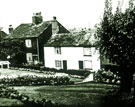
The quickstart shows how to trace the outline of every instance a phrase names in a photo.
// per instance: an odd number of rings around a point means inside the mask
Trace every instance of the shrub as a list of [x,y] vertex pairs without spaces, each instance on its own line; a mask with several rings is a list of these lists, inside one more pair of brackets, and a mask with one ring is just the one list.
[[120,79],[120,77],[117,71],[116,73],[109,71],[111,70],[106,71],[103,69],[99,70],[94,74],[94,80],[97,82],[112,83],[116,83],[114,84],[119,83]]
[[40,70],[45,71],[57,72],[70,74],[73,75],[86,76],[86,72],[87,74],[90,73],[90,71],[84,70],[66,70],[62,69],[58,70],[54,68],[43,67],[45,68],[41,68]]

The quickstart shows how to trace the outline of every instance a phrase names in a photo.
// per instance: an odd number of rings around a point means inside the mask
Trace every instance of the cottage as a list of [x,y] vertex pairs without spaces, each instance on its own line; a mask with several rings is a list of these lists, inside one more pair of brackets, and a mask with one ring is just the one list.
[[61,25],[57,20],[56,17],[53,17],[53,20],[47,21],[43,21],[43,16],[42,18],[41,12],[37,13],[34,13],[32,19],[32,23],[20,24],[17,28],[13,29],[13,28],[10,24],[9,29],[9,33],[10,33],[8,38],[6,39],[19,39],[17,38],[24,40],[24,42],[26,46],[27,50],[26,51],[26,57],[27,63],[32,64],[37,64],[38,62],[42,62],[43,64],[44,60],[43,61],[44,57],[43,50],[44,45],[50,37],[54,34],[61,33],[65,33],[69,32],[66,28]]
[[95,43],[92,41],[91,40],[92,36],[87,34],[84,35],[80,34],[62,33],[64,34],[56,34],[51,37],[45,45],[44,50],[44,56],[45,67],[47,67],[59,69],[65,69],[86,70],[90,70],[94,71],[100,69],[100,57],[99,50],[95,48]]

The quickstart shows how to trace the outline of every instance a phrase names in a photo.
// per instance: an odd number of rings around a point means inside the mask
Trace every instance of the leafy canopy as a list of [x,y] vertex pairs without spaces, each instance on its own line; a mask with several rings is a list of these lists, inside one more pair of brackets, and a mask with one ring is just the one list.
[[103,54],[112,61],[112,62],[117,64],[121,66],[129,67],[133,67],[135,62],[135,44],[134,46],[135,40],[135,8],[133,2],[135,0],[130,0],[129,3],[129,7],[123,12],[122,13],[121,8],[118,4],[118,6],[115,13],[113,15],[112,12],[111,0],[106,0],[105,5],[104,13],[103,18],[100,24],[97,28],[97,31],[98,45],[100,48],[102,54]]
[[24,60],[27,59],[23,57],[25,57],[25,52],[26,48],[24,44],[24,41],[23,40],[13,39],[9,39],[7,40],[2,40],[0,43],[0,60],[8,60],[7,57],[10,56],[10,59],[8,59],[12,62],[10,63],[14,63],[15,65],[15,63],[19,64],[27,62]]

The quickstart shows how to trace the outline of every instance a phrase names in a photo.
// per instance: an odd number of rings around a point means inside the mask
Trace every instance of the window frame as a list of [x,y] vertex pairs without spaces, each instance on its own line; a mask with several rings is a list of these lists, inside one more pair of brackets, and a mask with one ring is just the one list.
[[[26,56],[27,62],[33,62],[33,54],[31,53],[26,53]],[[29,56],[30,56],[30,57],[29,58]],[[29,59],[30,59],[30,60],[29,61]]]
[[28,48],[32,48],[32,40],[30,39],[26,39],[25,42],[26,47]]
[[[84,69],[88,70],[92,70],[93,68],[92,60],[85,60],[83,61],[84,67]],[[90,62],[91,67],[89,68],[86,67],[86,62]]]
[[[86,56],[92,56],[92,52],[91,48],[87,47],[84,47],[83,50],[83,55]],[[90,51],[88,52],[86,54],[86,51]],[[88,55],[88,53],[89,53],[89,54]]]
[[61,47],[54,47],[55,54],[62,54],[61,49]]
[[61,70],[62,66],[62,61],[60,60],[55,60],[55,66],[56,68],[60,68]]

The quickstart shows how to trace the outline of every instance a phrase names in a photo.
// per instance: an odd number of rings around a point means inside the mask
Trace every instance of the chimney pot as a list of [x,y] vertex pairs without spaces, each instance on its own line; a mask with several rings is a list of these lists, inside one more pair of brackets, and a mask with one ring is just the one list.
[[56,20],[57,19],[56,16],[53,16],[53,20]]

